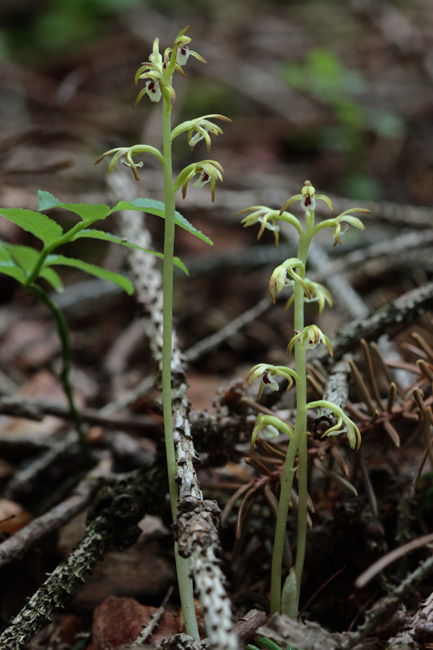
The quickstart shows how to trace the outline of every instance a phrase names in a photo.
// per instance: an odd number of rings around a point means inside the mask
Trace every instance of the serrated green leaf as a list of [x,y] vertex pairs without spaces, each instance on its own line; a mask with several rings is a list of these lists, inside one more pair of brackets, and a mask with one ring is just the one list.
[[0,273],[11,277],[18,281],[20,284],[24,285],[26,281],[26,276],[22,269],[21,269],[11,260],[7,261],[0,259]]
[[[163,254],[152,250],[146,249],[135,244],[133,244],[123,238],[107,232],[94,229],[83,229],[74,236],[73,241],[80,238],[91,238],[111,242],[139,250],[153,255],[160,259],[163,259]],[[174,265],[181,269],[184,273],[188,275],[188,270],[182,261],[177,256],[173,260]]]
[[[111,213],[121,210],[139,210],[165,219],[165,206],[162,202],[154,200],[142,198],[138,198],[130,201],[131,202],[121,201],[111,209]],[[175,224],[197,237],[209,245],[213,245],[213,241],[197,229],[180,213],[176,210],[175,215]]]
[[[30,273],[36,264],[40,254],[38,251],[31,247],[3,243],[2,247],[18,266],[24,270],[26,276]],[[61,292],[63,291],[63,284],[58,274],[52,269],[43,267],[38,277],[43,277],[56,291]]]
[[38,190],[39,202],[38,206],[39,210],[44,210],[56,207],[62,208],[77,214],[86,224],[90,224],[96,221],[104,219],[110,214],[110,207],[105,204],[66,203],[62,202],[50,193],[42,190]]
[[25,271],[31,271],[34,267],[39,257],[40,252],[33,248],[29,246],[24,246],[5,243],[4,242],[3,246],[9,253],[16,263]]
[[7,275],[16,279],[19,283],[24,284],[26,280],[26,276],[22,269],[19,268],[16,264],[7,248],[9,246],[5,243],[0,241],[0,273]]
[[53,254],[48,256],[45,263],[48,266],[56,265],[67,266],[79,269],[89,274],[99,278],[107,280],[117,285],[126,291],[130,295],[133,293],[134,289],[132,282],[130,280],[119,273],[113,272],[83,261],[79,259],[66,257],[62,255],[57,255]]
[[54,242],[62,236],[63,230],[59,224],[44,214],[27,209],[15,208],[10,208],[6,209],[0,209],[0,214],[20,227],[27,232],[29,232],[39,239],[45,244],[49,244]]
[[53,196],[50,192],[42,190],[38,190],[37,194],[39,199],[38,204],[38,210],[43,211],[58,206],[61,202],[60,200]]
[[57,292],[62,293],[64,290],[63,284],[61,278],[55,270],[51,268],[43,267],[41,272],[40,272],[39,276],[45,279]]
[[0,241],[0,262],[7,262],[11,260],[11,256],[8,250],[7,251],[7,246],[4,242]]

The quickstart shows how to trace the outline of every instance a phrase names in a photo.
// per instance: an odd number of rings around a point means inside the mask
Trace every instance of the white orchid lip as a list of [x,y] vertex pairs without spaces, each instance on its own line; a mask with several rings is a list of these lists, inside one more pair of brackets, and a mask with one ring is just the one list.
[[188,59],[190,54],[188,45],[184,45],[178,48],[176,55],[176,62],[181,66],[185,65]]

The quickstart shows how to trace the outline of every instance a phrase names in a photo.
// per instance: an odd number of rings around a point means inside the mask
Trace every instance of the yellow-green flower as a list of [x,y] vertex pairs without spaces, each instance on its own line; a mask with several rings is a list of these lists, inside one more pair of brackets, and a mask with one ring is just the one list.
[[289,343],[287,351],[287,355],[289,356],[297,340],[305,350],[316,348],[322,341],[327,348],[330,356],[333,356],[332,344],[329,338],[322,332],[320,328],[315,325],[306,326],[302,331],[296,333]]
[[[308,287],[301,276],[303,276],[305,272],[305,267],[302,261],[298,258],[290,258],[274,269],[269,282],[269,291],[273,302],[275,305],[275,291],[281,292],[284,287],[293,286],[296,281],[302,286],[304,292],[309,300],[311,297]],[[293,269],[299,269],[301,273],[298,273]]]
[[188,131],[188,144],[192,150],[198,142],[204,139],[206,144],[207,151],[209,152],[211,147],[211,139],[209,134],[217,135],[223,133],[222,128],[213,123],[209,118],[214,118],[230,122],[230,119],[220,114],[210,114],[188,121],[182,123],[173,129],[171,136],[172,140],[182,133]]
[[291,437],[294,432],[292,428],[281,420],[276,416],[266,415],[259,415],[255,421],[255,425],[252,432],[250,447],[250,453],[252,453],[258,434],[261,433],[267,439],[272,439],[277,437],[280,433],[284,433]]
[[143,166],[143,161],[135,162],[133,158],[135,156],[144,153],[149,153],[158,158],[163,166],[165,163],[165,159],[161,152],[156,148],[149,145],[142,145],[138,144],[131,147],[122,147],[113,149],[106,152],[97,159],[94,164],[97,164],[106,157],[112,155],[112,158],[109,165],[109,174],[113,172],[115,166],[120,162],[130,168],[136,180],[139,181],[137,169]]
[[195,188],[199,188],[208,183],[210,184],[212,200],[214,202],[216,181],[223,181],[223,167],[216,161],[212,160],[207,160],[189,165],[180,172],[172,188],[176,190],[182,187],[182,197],[185,198],[188,185],[192,178],[198,174],[199,178],[195,181],[193,185]]
[[370,213],[370,210],[362,208],[352,208],[345,211],[335,218],[325,220],[316,225],[313,232],[314,235],[320,230],[324,228],[329,227],[334,229],[334,247],[338,244],[342,244],[340,236],[349,228],[349,225],[357,228],[361,230],[365,228],[362,222],[358,217],[350,216],[352,212],[366,213]]
[[336,424],[325,431],[321,438],[329,436],[335,436],[346,433],[350,445],[353,450],[355,446],[358,451],[362,440],[360,431],[357,426],[344,412],[342,408],[331,402],[326,400],[316,400],[318,401],[308,403],[306,408],[325,408],[331,411],[337,419]]
[[314,187],[309,180],[306,180],[300,194],[297,194],[289,198],[281,208],[280,213],[281,214],[286,210],[289,205],[296,201],[301,201],[301,206],[305,212],[314,211],[316,206],[316,200],[323,200],[333,213],[333,208],[332,203],[327,196],[322,194],[316,195]]
[[280,376],[288,381],[288,385],[287,389],[288,391],[293,384],[293,380],[299,381],[299,377],[295,371],[284,366],[276,366],[263,363],[255,366],[250,370],[247,376],[247,381],[251,383],[260,377],[261,381],[258,395],[258,399],[260,399],[262,395],[265,385],[273,391],[279,391],[279,385],[274,376]]
[[279,236],[279,227],[276,223],[279,219],[280,215],[278,210],[273,210],[264,206],[253,206],[236,213],[239,215],[245,214],[248,212],[252,212],[241,220],[242,227],[248,227],[256,223],[260,223],[261,224],[259,232],[256,239],[259,240],[263,234],[265,229],[272,231],[274,236],[274,242],[275,248],[278,248]]

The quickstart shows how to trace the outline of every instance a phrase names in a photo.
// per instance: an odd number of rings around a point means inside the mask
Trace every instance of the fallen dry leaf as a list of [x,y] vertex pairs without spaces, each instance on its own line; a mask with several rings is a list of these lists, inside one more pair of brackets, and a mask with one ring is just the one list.
[[5,499],[0,499],[0,533],[6,533],[13,534],[26,525],[32,518],[31,514],[25,510],[16,502]]
[[[95,609],[93,618],[92,635],[92,642],[87,650],[119,650],[134,642],[144,625],[148,623],[150,618],[158,608],[142,605],[132,598],[121,598],[110,596]],[[166,611],[163,615],[155,632],[147,641],[150,645],[156,646],[166,638],[170,637],[178,631],[177,623],[173,615]]]

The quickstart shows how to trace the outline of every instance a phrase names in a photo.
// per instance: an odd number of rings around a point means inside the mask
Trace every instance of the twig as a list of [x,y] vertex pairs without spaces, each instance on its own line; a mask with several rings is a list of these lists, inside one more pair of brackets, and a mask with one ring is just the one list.
[[[419,315],[433,308],[433,282],[429,282],[423,286],[409,291],[372,314],[366,318],[354,321],[343,328],[333,340],[334,359],[339,359],[348,351],[357,346],[362,338],[368,341],[377,339],[380,335],[396,326],[407,326]],[[328,356],[326,350],[318,353],[315,357],[326,363]]]
[[131,644],[127,646],[126,650],[132,650],[135,648],[140,648],[141,644],[145,643],[152,635],[155,630],[158,626],[163,616],[165,611],[165,607],[170,598],[173,591],[173,587],[170,588],[163,601],[161,605],[151,616],[148,622],[139,633],[135,641]]
[[238,649],[238,642],[236,634],[233,628],[231,606],[224,587],[225,578],[220,567],[220,561],[221,549],[216,528],[219,514],[219,509],[215,501],[199,500],[192,497],[185,497],[179,503],[179,516],[177,525],[179,549],[183,555],[190,558],[199,600],[201,604],[206,629],[208,636],[209,648],[216,650]]
[[[45,400],[33,400],[15,396],[4,396],[0,398],[0,414],[27,418],[33,420],[40,421],[47,415],[51,415],[69,421],[72,419],[69,409],[65,405],[58,404]],[[82,421],[92,425],[100,425],[108,429],[123,429],[123,430],[143,433],[144,430],[148,436],[154,436],[161,432],[161,428],[158,422],[150,416],[134,416],[134,418],[122,417],[111,417],[105,416],[95,409],[83,408],[80,411]]]
[[154,497],[151,493],[149,475],[146,481],[144,473],[131,475],[128,481],[105,493],[89,514],[91,520],[81,541],[65,563],[59,565],[35,593],[17,616],[0,636],[0,649],[5,650],[18,650],[24,646],[33,635],[37,633],[46,622],[51,619],[55,611],[64,607],[70,600],[74,590],[79,584],[84,582],[85,575],[92,570],[97,560],[101,559],[108,547],[112,544],[119,547],[126,548],[135,542],[141,531],[137,525],[145,513],[153,511]]
[[424,546],[433,542],[433,534],[429,534],[413,540],[399,547],[388,553],[375,562],[357,578],[355,585],[357,589],[362,589],[377,575],[391,564],[407,554]]
[[77,453],[78,449],[77,438],[76,432],[72,430],[65,437],[65,438],[46,451],[42,456],[25,468],[17,472],[7,485],[3,493],[4,498],[13,499],[19,494],[29,492],[33,489],[34,484],[38,481],[41,475],[45,472],[47,468],[56,463],[62,458]]
[[430,556],[420,564],[416,570],[411,573],[394,589],[393,593],[377,602],[372,609],[367,612],[364,623],[354,632],[350,633],[341,646],[340,650],[349,650],[364,638],[376,630],[379,625],[387,621],[397,609],[402,599],[409,591],[413,589],[425,578],[433,572],[433,556]]
[[110,472],[112,463],[110,458],[106,453],[94,469],[77,485],[70,497],[56,506],[46,513],[35,519],[0,544],[0,567],[20,558],[26,553],[29,548],[45,535],[68,522],[79,512],[86,508],[101,484],[100,480]]

